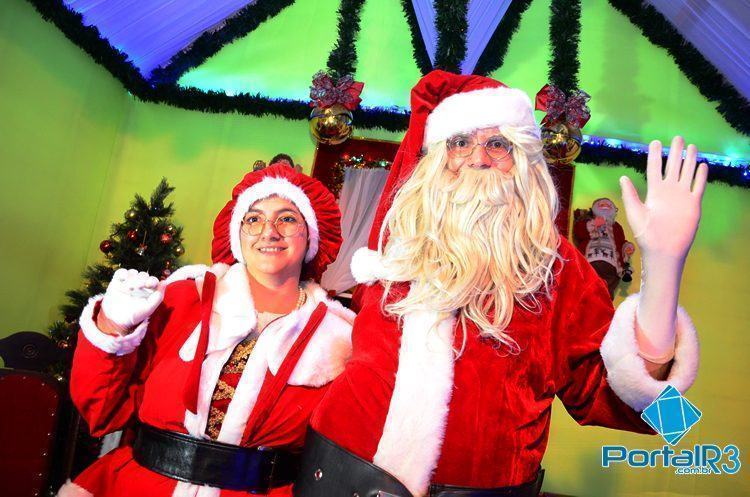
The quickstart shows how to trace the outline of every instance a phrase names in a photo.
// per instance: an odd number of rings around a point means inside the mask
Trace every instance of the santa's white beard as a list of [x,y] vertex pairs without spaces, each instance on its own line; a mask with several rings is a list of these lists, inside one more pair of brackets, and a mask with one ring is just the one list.
[[[444,185],[439,189],[445,196],[443,223],[443,228],[448,232],[458,232],[474,238],[488,235],[486,228],[497,223],[492,221],[503,217],[515,207],[515,184],[512,176],[495,168],[481,169],[462,167],[457,174],[446,170],[442,179]],[[480,241],[490,243],[489,238]]]
[[483,293],[499,282],[492,282],[501,272],[499,258],[507,251],[502,247],[512,241],[511,223],[519,220],[516,211],[519,204],[516,198],[513,177],[495,169],[475,169],[464,167],[456,174],[446,170],[442,176],[435,205],[430,206],[431,212],[424,216],[432,219],[430,234],[439,238],[434,242],[426,242],[434,248],[428,251],[433,271],[425,275],[427,280],[444,292],[458,306],[464,306],[478,291]]

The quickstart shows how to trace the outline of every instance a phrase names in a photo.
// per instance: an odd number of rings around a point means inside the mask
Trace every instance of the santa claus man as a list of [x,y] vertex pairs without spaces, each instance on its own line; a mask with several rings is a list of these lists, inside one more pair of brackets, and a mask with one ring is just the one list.
[[540,465],[547,443],[552,402],[557,395],[577,423],[653,434],[638,415],[669,383],[684,393],[697,374],[698,348],[695,330],[677,301],[682,268],[697,228],[706,174],[705,164],[696,170],[696,148],[691,145],[682,161],[683,140],[674,139],[664,178],[661,173],[661,144],[653,142],[648,161],[648,197],[643,204],[629,179],[621,180],[627,215],[644,258],[643,290],[613,309],[607,289],[585,258],[555,230],[556,192],[542,155],[542,144],[528,96],[486,77],[455,75],[436,70],[423,78],[412,91],[410,124],[384,191],[370,240],[372,250],[357,255],[351,264],[354,275],[368,282],[353,332],[353,356],[313,415],[301,476],[295,487],[296,496],[537,496],[542,476]]

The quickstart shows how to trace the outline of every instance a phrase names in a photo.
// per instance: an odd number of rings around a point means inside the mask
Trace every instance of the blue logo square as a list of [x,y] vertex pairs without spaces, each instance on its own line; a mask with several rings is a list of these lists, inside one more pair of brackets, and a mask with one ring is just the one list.
[[676,389],[670,385],[665,388],[652,404],[645,408],[641,415],[642,419],[658,433],[671,445],[678,443],[690,429],[701,418],[702,413]]

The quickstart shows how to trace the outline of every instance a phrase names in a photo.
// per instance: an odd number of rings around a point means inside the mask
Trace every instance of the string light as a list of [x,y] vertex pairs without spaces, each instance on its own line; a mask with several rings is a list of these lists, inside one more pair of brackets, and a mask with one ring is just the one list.
[[[641,143],[618,139],[601,137],[593,135],[583,135],[583,142],[595,147],[600,147],[612,149],[623,149],[638,153],[648,153],[648,145]],[[743,178],[750,179],[750,172],[747,170],[750,165],[750,159],[735,158],[729,156],[711,153],[702,153],[698,152],[697,161],[705,163],[710,167],[726,167],[739,168],[743,170]],[[663,155],[666,156],[669,152],[669,147],[663,148]]]

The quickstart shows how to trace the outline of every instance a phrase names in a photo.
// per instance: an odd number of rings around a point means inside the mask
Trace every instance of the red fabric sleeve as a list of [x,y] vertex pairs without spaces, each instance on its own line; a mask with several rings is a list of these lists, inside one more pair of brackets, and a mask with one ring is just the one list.
[[655,434],[653,430],[640,418],[640,414],[623,402],[610,387],[607,381],[607,372],[599,350],[601,343],[609,328],[614,312],[607,288],[584,257],[564,240],[559,252],[567,260],[559,276],[556,298],[553,305],[552,329],[557,355],[557,394],[571,416],[581,425],[594,425],[642,433]]
[[[108,353],[96,347],[79,331],[78,340],[72,364],[70,390],[72,400],[89,427],[92,434],[97,437],[123,428],[137,410],[140,399],[140,389],[148,374],[155,354],[157,340],[163,333],[178,301],[188,288],[187,284],[191,285],[197,298],[194,281],[181,281],[168,286],[164,300],[149,319],[148,329],[141,343],[134,352],[120,356]],[[97,305],[94,314],[94,322],[101,306]]]
[[[362,309],[355,320],[352,335],[353,354],[343,373],[334,380],[313,414],[311,421],[312,428],[357,455],[371,462],[381,437],[394,387],[400,346],[400,330],[394,318],[383,314],[381,307],[383,288],[379,283],[371,286],[362,286]],[[396,298],[404,296],[395,292]]]

